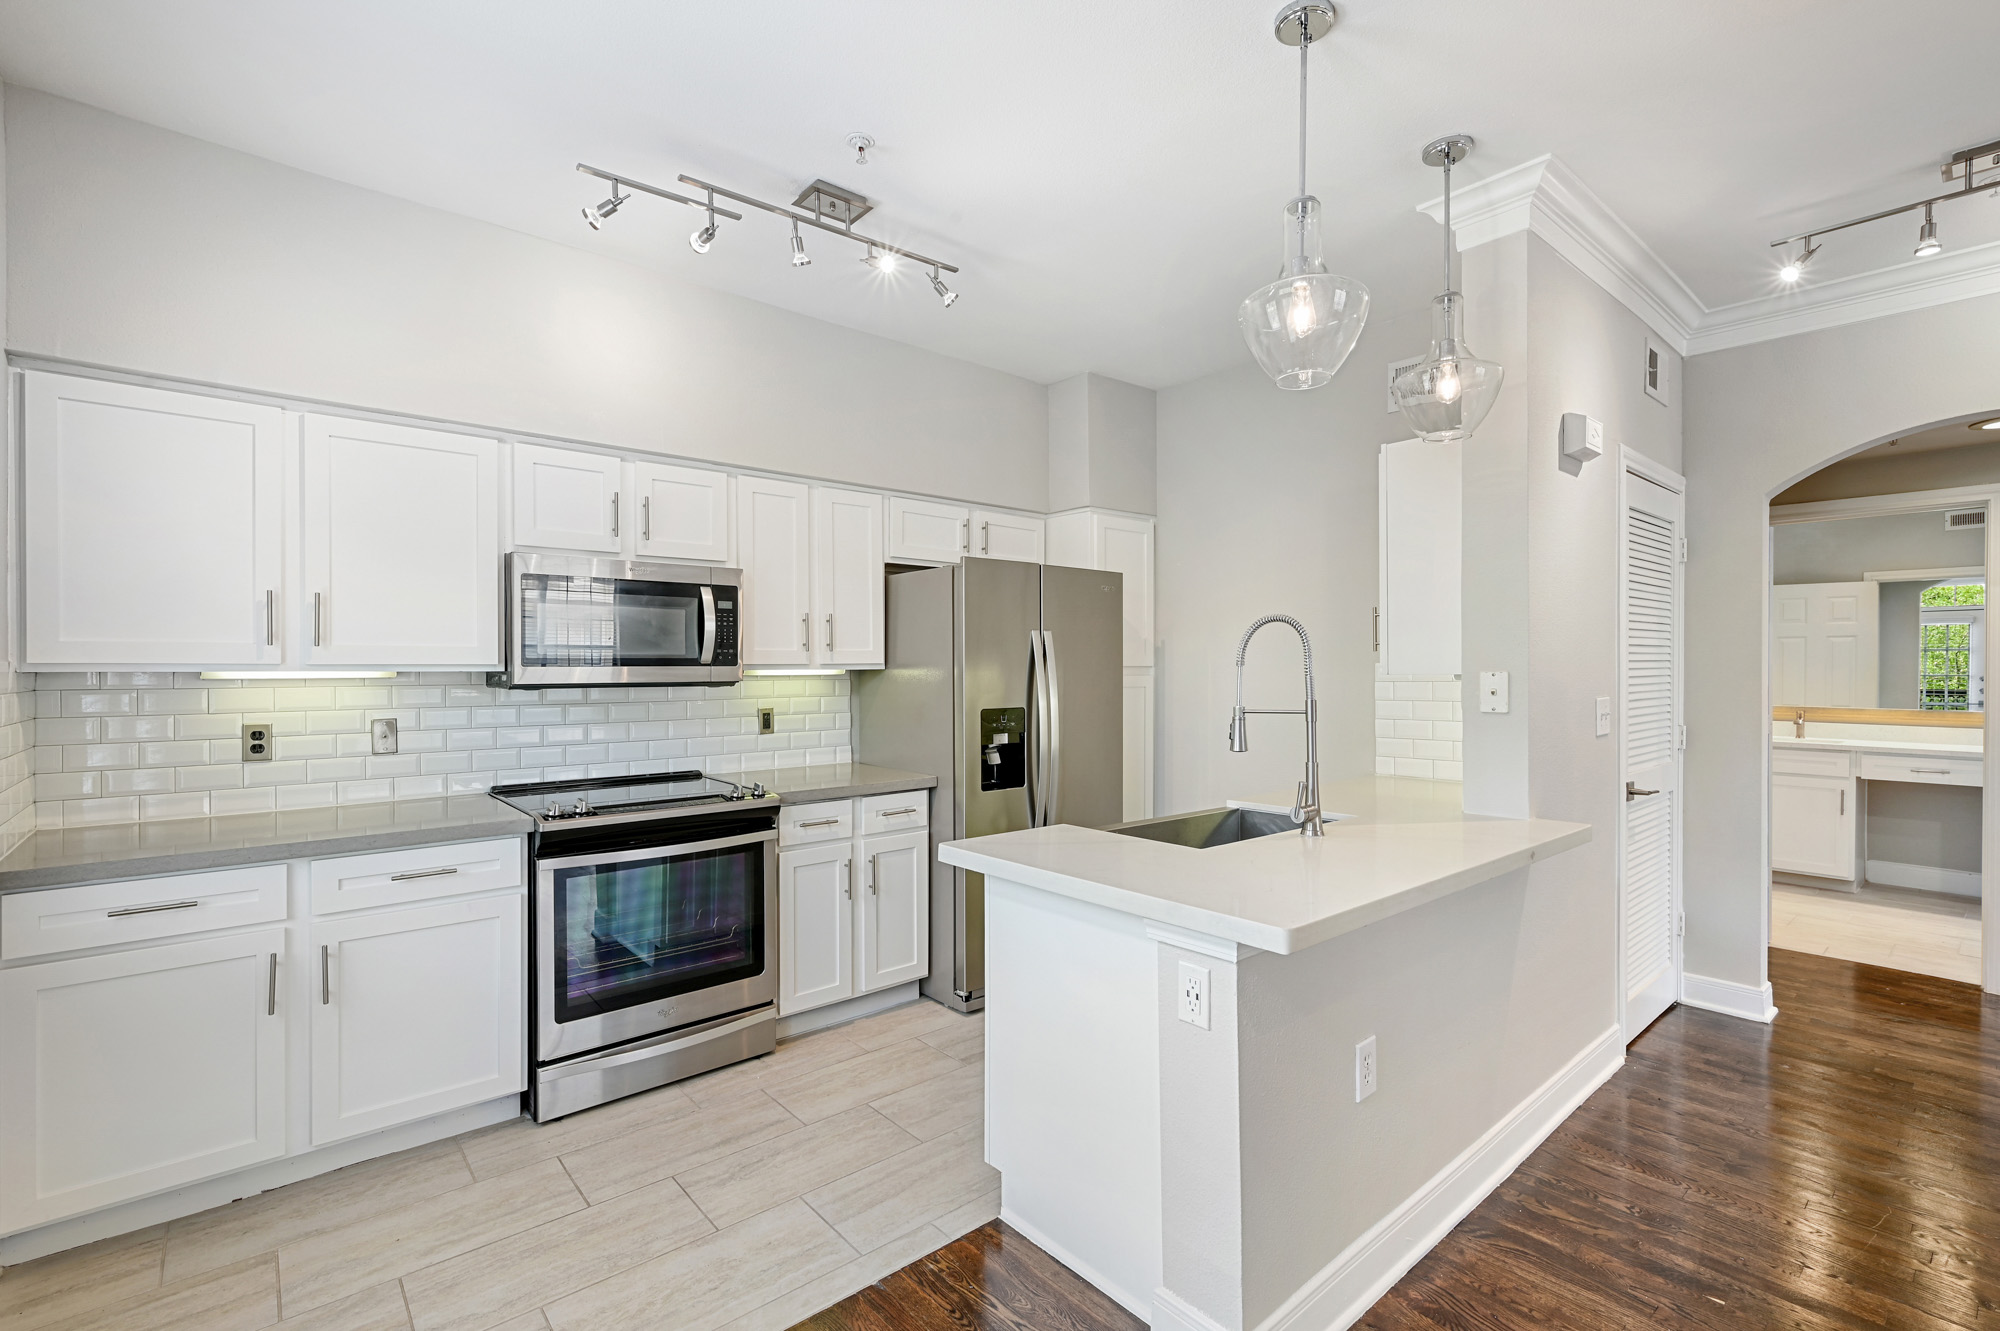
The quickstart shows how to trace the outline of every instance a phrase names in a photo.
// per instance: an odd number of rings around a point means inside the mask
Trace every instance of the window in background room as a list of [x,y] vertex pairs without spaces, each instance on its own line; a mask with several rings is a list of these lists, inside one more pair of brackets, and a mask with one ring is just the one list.
[[1983,629],[1985,590],[1984,582],[1941,583],[1923,589],[1920,600],[1919,704],[1923,710],[1984,710],[1984,676]]

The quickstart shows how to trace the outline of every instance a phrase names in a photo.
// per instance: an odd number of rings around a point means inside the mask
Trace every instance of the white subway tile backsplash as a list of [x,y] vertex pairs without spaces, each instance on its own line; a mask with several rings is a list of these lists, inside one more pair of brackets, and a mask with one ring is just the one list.
[[1376,773],[1383,775],[1419,776],[1429,779],[1462,781],[1461,682],[1454,677],[1394,677],[1377,673],[1375,685]]
[[[440,671],[405,675],[381,686],[304,681],[204,681],[194,674],[51,674],[15,677],[15,695],[0,674],[0,852],[35,825],[55,827],[228,813],[247,813],[480,792],[495,783],[625,774],[668,766],[705,766],[719,771],[852,760],[849,694],[846,678],[766,678],[719,691],[688,687],[508,691],[485,688],[482,676]],[[274,731],[274,762],[240,762],[240,726],[248,720],[269,723]],[[394,716],[401,732],[398,755],[372,755],[368,723]],[[760,704],[777,712],[778,734],[757,735],[753,717]],[[10,753],[20,774],[11,788],[5,783]]]

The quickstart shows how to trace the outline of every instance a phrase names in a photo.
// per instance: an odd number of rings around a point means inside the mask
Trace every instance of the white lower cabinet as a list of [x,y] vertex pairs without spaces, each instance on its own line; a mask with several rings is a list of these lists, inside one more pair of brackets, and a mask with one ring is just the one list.
[[1822,776],[1775,772],[1771,776],[1770,828],[1772,869],[1838,879],[1854,879],[1856,870],[1856,788],[1852,776]]
[[312,1141],[318,1145],[522,1091],[525,1078],[524,897],[512,894],[346,916],[314,923],[312,934]]
[[279,1158],[286,1151],[286,931],[282,927],[27,965],[0,972],[0,1232],[12,1232]]
[[846,827],[867,826],[871,815],[928,813],[928,791],[858,801],[863,812],[857,820],[854,801],[832,801],[810,807],[816,816],[797,823],[789,839],[795,843],[828,829],[839,838],[792,846],[779,853],[779,1015],[786,1016],[922,978],[929,972],[929,834],[927,826],[876,836],[840,836],[841,826],[822,830],[818,825],[838,807]]

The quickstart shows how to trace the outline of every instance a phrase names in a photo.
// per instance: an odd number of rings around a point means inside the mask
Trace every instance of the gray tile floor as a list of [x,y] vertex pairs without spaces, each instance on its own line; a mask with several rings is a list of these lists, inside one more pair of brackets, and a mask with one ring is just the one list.
[[0,1331],[248,1331],[276,1325],[300,1331],[683,1331],[779,1331],[997,1216],[999,1176],[983,1163],[983,1019],[922,1002],[785,1043],[772,1055],[541,1126],[520,1120],[320,1176],[175,1222],[0,1271]]
[[1773,882],[1771,902],[1771,945],[1778,947],[1976,984],[1980,981],[1981,903],[1976,899],[1938,893],[1869,885],[1854,893]]

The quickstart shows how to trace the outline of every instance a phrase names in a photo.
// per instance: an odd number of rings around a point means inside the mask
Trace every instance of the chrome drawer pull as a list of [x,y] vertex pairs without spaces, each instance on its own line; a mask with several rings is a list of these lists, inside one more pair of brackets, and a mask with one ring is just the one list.
[[1913,774],[1931,774],[1948,775],[1952,774],[1952,769],[1939,769],[1913,768],[1908,770]]
[[198,907],[199,902],[194,899],[174,902],[107,910],[106,915],[111,918],[185,909]]
[[904,816],[913,814],[918,811],[914,806],[897,809],[878,811],[879,816],[886,817]]
[[269,954],[269,965],[267,987],[267,1016],[274,1016],[276,1012],[276,1007],[278,955],[275,951]]
[[438,876],[454,875],[460,871],[454,866],[416,871],[410,871],[391,875],[389,881],[393,882],[427,878]]
[[323,944],[321,949],[322,975],[322,1006],[330,1004],[329,945]]
[[797,824],[800,829],[807,828],[837,825],[840,821],[839,817],[804,821]]

